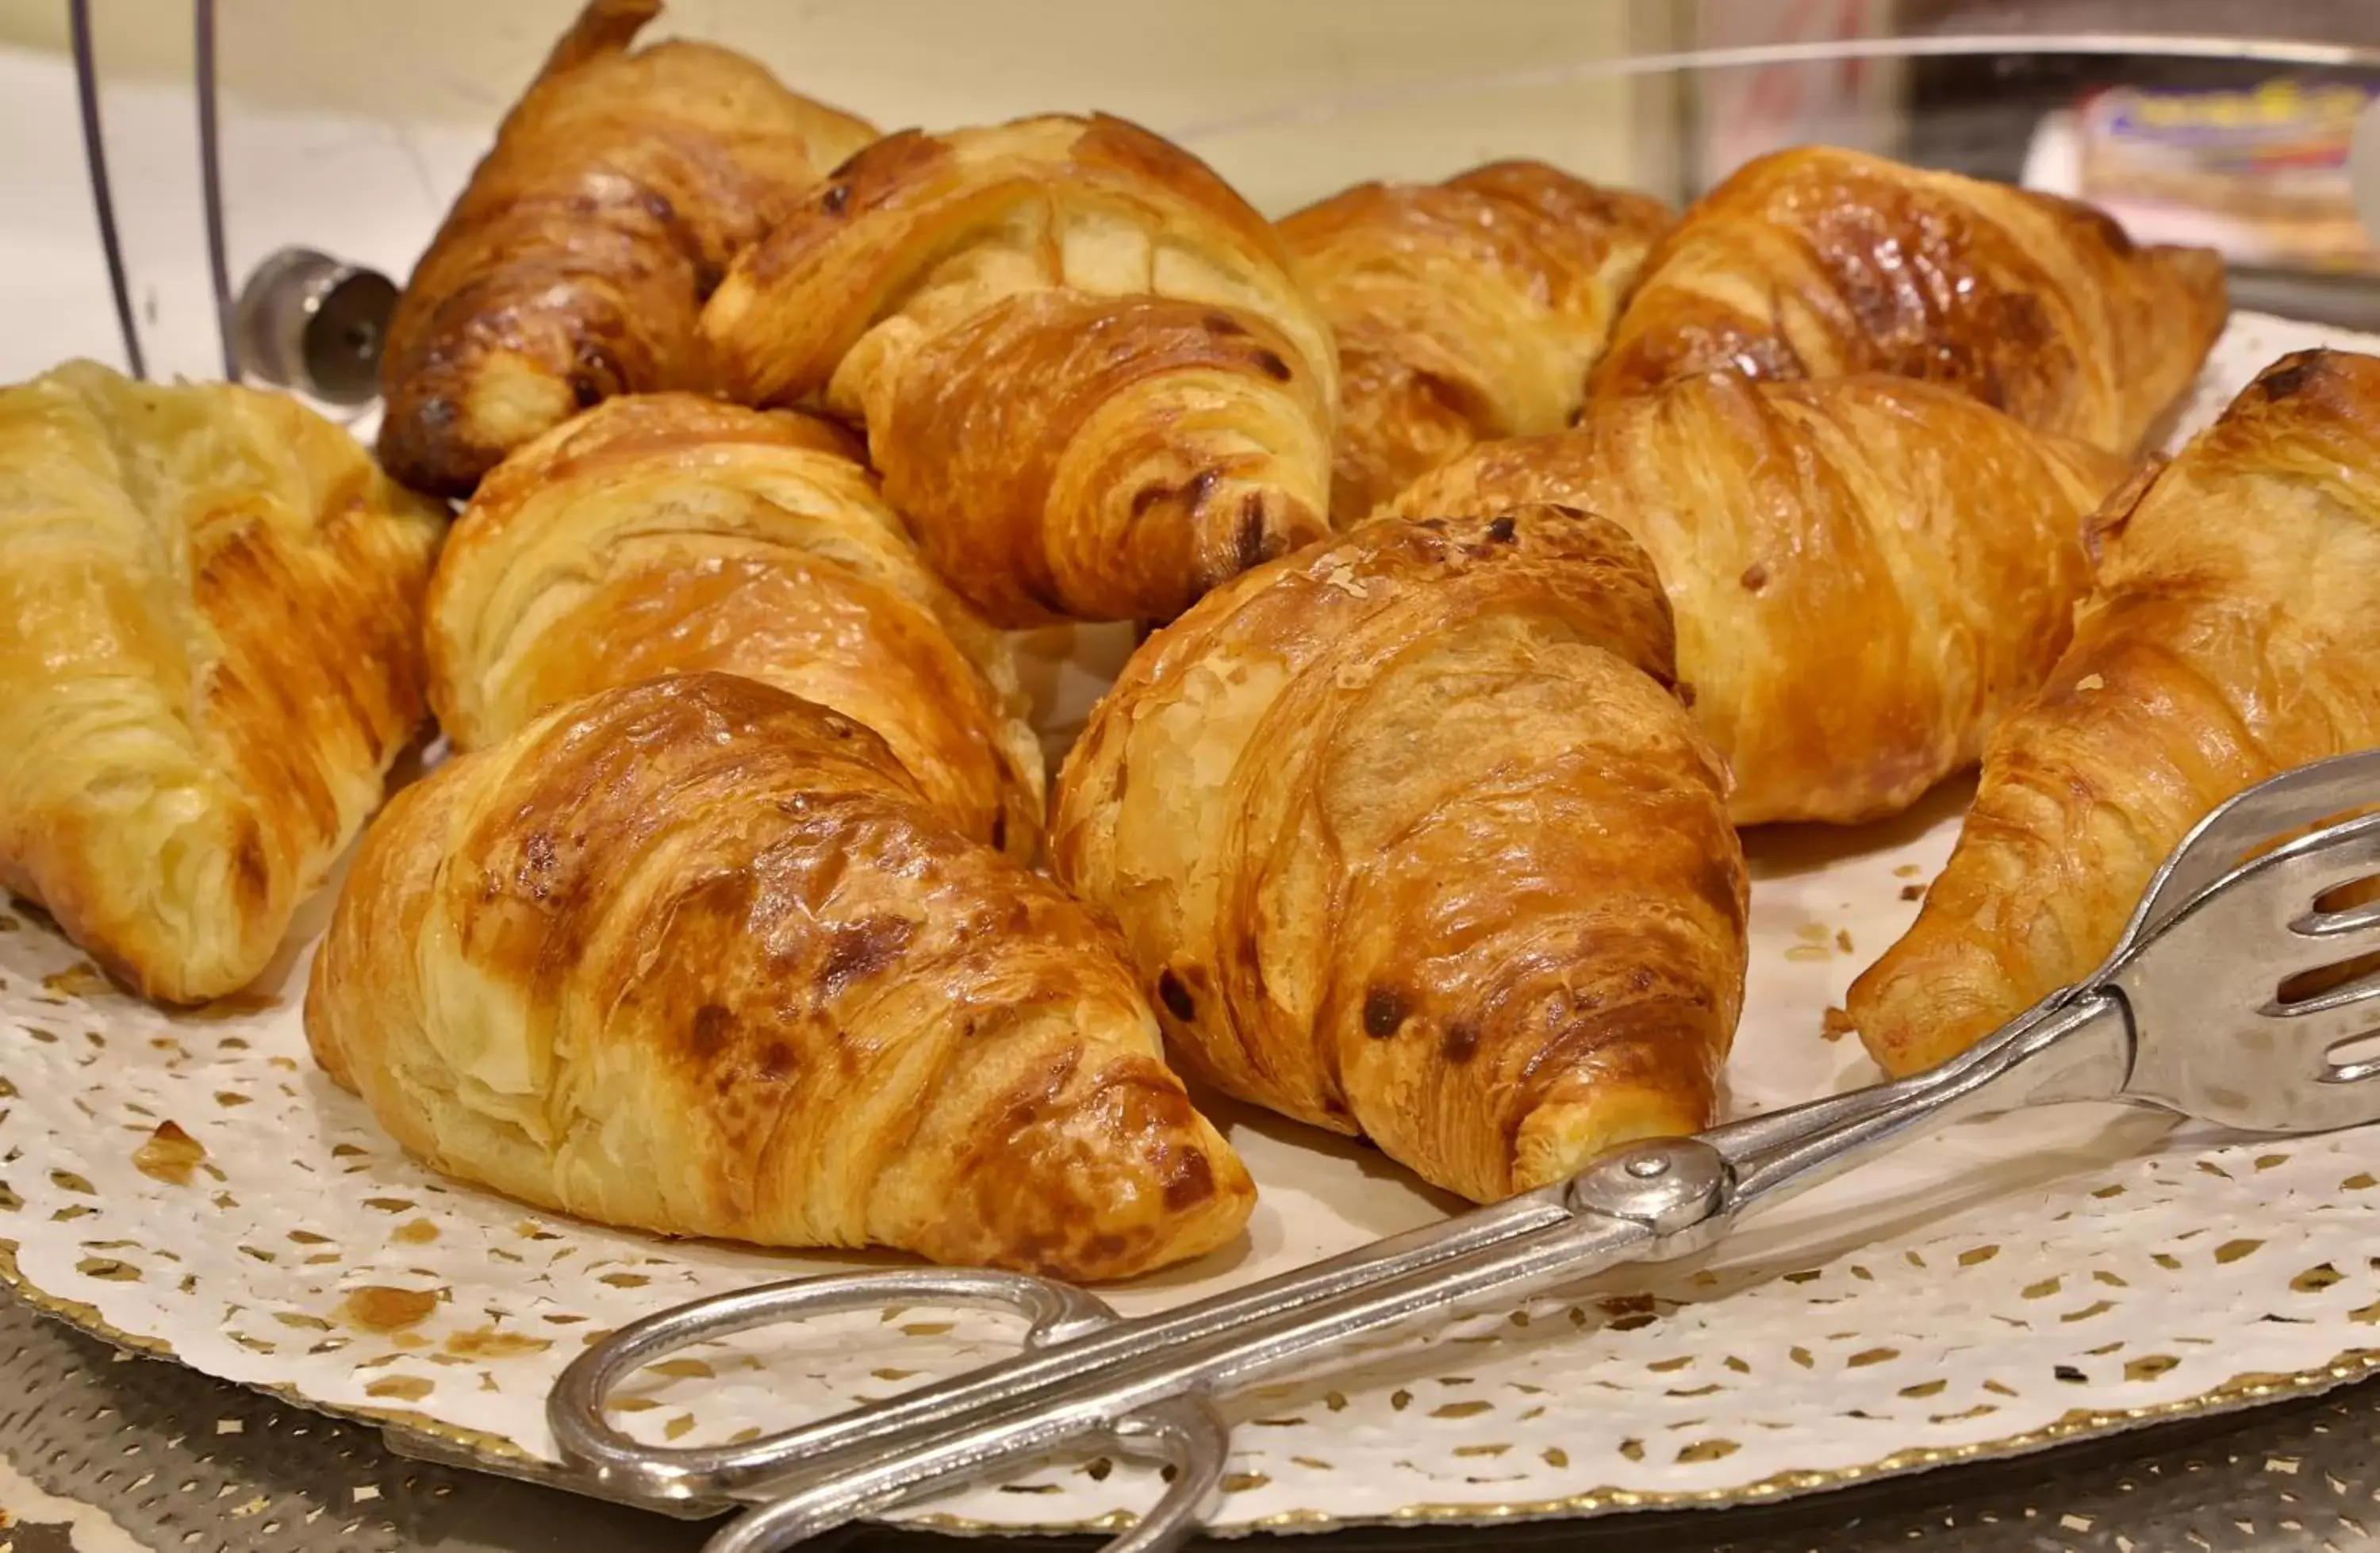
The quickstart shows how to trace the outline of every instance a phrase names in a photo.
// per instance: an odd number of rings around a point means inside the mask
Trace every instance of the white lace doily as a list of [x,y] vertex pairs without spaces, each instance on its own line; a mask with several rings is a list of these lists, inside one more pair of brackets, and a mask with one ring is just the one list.
[[[1612,1274],[1571,1298],[1467,1316],[1431,1339],[1369,1350],[1322,1380],[1241,1396],[1223,1528],[1547,1513],[1787,1492],[2336,1382],[2380,1359],[2380,1132],[2248,1143],[2109,1108],[2071,1108],[1968,1125],[1803,1198],[1696,1262]],[[51,1309],[215,1375],[480,1449],[550,1455],[541,1401],[553,1375],[595,1334],[690,1296],[853,1262],[647,1239],[537,1214],[416,1169],[309,1062],[298,1020],[303,949],[255,996],[192,1016],[168,1016],[115,991],[36,914],[0,908],[0,1231],[23,1291]],[[1821,1033],[1853,975],[1906,924],[1954,838],[1962,794],[1949,790],[1895,826],[1756,836],[1753,987],[1730,1079],[1732,1109],[1746,1114],[1874,1078],[1855,1042]],[[712,1440],[827,1413],[1004,1352],[1011,1334],[997,1319],[915,1307],[763,1333],[650,1371],[618,1400],[625,1422],[657,1439]],[[1449,1207],[1375,1156],[1272,1119],[1222,1110],[1264,1193],[1245,1248],[1110,1295],[1128,1314],[1252,1280],[1429,1219]],[[976,1525],[1077,1527],[1151,1502],[1150,1473],[1107,1460],[1063,1462],[912,1511]],[[2304,343],[2380,344],[2250,315],[2235,321],[2180,430],[2201,425],[2265,361]]]

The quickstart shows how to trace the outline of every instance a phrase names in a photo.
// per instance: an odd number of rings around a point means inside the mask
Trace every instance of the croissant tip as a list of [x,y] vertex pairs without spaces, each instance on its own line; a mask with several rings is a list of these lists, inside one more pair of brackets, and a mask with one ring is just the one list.
[[[1038,1231],[1011,1226],[998,1246],[940,1247],[957,1260],[1009,1260],[1017,1269],[1078,1282],[1103,1283],[1137,1278],[1225,1250],[1242,1238],[1257,1201],[1257,1186],[1243,1162],[1212,1125],[1195,1114],[1184,1129],[1156,1147],[1109,1156],[1099,1172],[1106,1183],[1097,1200],[1085,1198],[1078,1175],[1081,1160],[1025,1160],[1002,1188],[1021,1201],[1040,1204],[1075,1203],[1077,1211],[1062,1225],[1046,1225]],[[1050,1172],[1037,1180],[1037,1166]]]
[[2003,1009],[2013,1012],[2033,1001],[2024,986],[2010,984],[1985,945],[1945,930],[1941,918],[1930,923],[1926,915],[1938,909],[1930,904],[1914,927],[1852,985],[1845,1000],[1848,1019],[1868,1054],[1889,1077],[1898,1079],[1920,1073],[1966,1049],[2001,1023]]
[[1708,1125],[1714,1118],[1686,1102],[1673,1087],[1637,1087],[1607,1082],[1582,1098],[1539,1107],[1525,1119],[1515,1140],[1510,1191],[1515,1195],[1566,1180],[1597,1158],[1616,1148],[1645,1139],[1689,1135]]

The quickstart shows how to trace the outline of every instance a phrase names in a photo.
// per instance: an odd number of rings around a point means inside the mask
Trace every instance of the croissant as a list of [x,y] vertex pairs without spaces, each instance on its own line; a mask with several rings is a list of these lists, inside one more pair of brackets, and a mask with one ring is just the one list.
[[1618,528],[1598,518],[1533,505],[1487,518],[1378,521],[1235,579],[1140,647],[1063,767],[1054,806],[1050,855],[1060,880],[1117,917],[1180,1065],[1225,1091],[1318,1126],[1365,1136],[1430,1182],[1481,1201],[1562,1178],[1613,1144],[1707,1125],[1741,1003],[1745,961],[1746,866],[1724,810],[1724,770],[1670,690],[1671,624],[1648,560]]
[[1478,441],[1553,431],[1572,423],[1585,400],[1585,382],[1645,252],[1672,219],[1667,207],[1649,196],[1598,188],[1543,164],[1513,160],[1480,166],[1438,185],[1364,183],[1282,219],[1280,230],[1339,343],[1342,411],[1332,479],[1332,517],[1342,526],[1362,519],[1415,478]]
[[1570,504],[1619,522],[1651,553],[1676,614],[1679,666],[1697,717],[1734,774],[1730,812],[1739,825],[1782,820],[1857,821],[1892,814],[1979,756],[1987,731],[2049,673],[2089,579],[2081,537],[2086,514],[2124,476],[2122,462],[2088,445],[2035,433],[1990,407],[1938,386],[1880,375],[1768,385],[1718,372],[1599,410],[1574,431],[1480,445],[1416,482],[1386,511],[1484,515],[1526,500]]
[[286,397],[223,385],[158,387],[80,360],[0,393],[0,887],[37,902],[103,969],[147,998],[193,1003],[236,990],[265,970],[299,905],[381,800],[385,774],[423,719],[419,643],[423,593],[444,519],[439,509],[390,483],[346,432]]
[[2282,358],[2242,392],[2216,424],[2102,512],[2098,583],[2048,684],[2003,724],[1986,751],[1980,789],[1958,845],[1913,928],[1853,985],[1847,1008],[1870,1051],[1891,1073],[1909,1073],[1957,1053],[2056,989],[2082,978],[2109,952],[2155,870],[2193,825],[2218,804],[2263,779],[2316,759],[2380,744],[2380,358],[2319,349]]
[[929,564],[997,625],[1170,617],[1211,586],[1327,532],[1329,463],[1337,366],[1328,327],[1290,275],[1278,235],[1201,162],[1138,127],[1099,115],[1042,117],[935,137],[910,131],[876,142],[737,261],[703,311],[702,327],[730,395],[758,406],[806,405],[865,425],[888,500],[910,520]]
[[490,474],[454,529],[431,589],[428,633],[431,701],[451,738],[467,749],[506,738],[544,709],[596,690],[674,672],[714,669],[759,679],[838,711],[879,734],[935,809],[965,834],[1029,857],[1038,846],[1044,801],[1043,757],[1026,721],[1012,648],[928,573],[845,434],[821,420],[672,394],[615,397],[524,446]]
[[1841,150],[1811,147],[1775,153],[1746,164],[1697,203],[1645,261],[1639,285],[1590,381],[1594,409],[1674,379],[1721,368],[1770,381],[1883,371],[1949,384],[2038,429],[2130,454],[2192,380],[2228,317],[2223,263],[2212,249],[2135,246],[2113,219],[2082,203]]
[[634,36],[662,9],[659,0],[590,0],[516,106],[414,272],[390,320],[382,367],[384,408],[378,450],[384,467],[410,486],[459,498],[507,452],[615,393],[706,386],[708,375],[696,331],[699,308],[735,254],[794,208],[826,170],[875,137],[867,123],[790,92],[757,62],[714,45],[674,40],[629,54]]
[[882,742],[856,722],[755,681],[704,672],[603,691],[537,719],[491,749],[457,758],[403,793],[368,833],[311,971],[305,1021],[314,1056],[335,1081],[358,1092],[401,1146],[438,1169],[538,1206],[627,1227],[790,1246],[892,1246],[950,1264],[998,1266],[1079,1280],[1121,1277],[1201,1254],[1236,1236],[1254,1201],[1247,1173],[1160,1059],[1157,1025],[1106,928],[1044,880],[954,831],[929,810]]

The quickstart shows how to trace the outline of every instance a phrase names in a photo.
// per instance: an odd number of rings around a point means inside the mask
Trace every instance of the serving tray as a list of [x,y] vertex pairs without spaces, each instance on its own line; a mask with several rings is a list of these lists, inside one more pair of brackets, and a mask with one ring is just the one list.
[[[2241,1138],[2107,1107],[2076,1107],[1965,1125],[1804,1197],[1695,1261],[1607,1275],[1563,1298],[1466,1313],[1432,1338],[1371,1347],[1329,1376],[1233,1399],[1236,1451],[1219,1531],[1561,1514],[1773,1497],[2326,1388],[2380,1365],[2380,1130],[2282,1142]],[[652,1239],[534,1212],[416,1168],[308,1060],[298,1007],[327,890],[255,992],[171,1016],[117,992],[35,911],[0,907],[0,1272],[24,1298],[90,1330],[322,1410],[381,1421],[399,1446],[535,1474],[553,1454],[540,1410],[551,1379],[595,1335],[696,1294],[873,1261]],[[1850,979],[1906,925],[1953,843],[1966,791],[1954,784],[1889,826],[1755,833],[1752,983],[1730,1079],[1731,1113],[1749,1114],[1875,1078],[1856,1041],[1827,1033]],[[631,1430],[682,1443],[723,1439],[878,1398],[1006,1351],[1000,1318],[914,1306],[759,1334],[653,1367],[616,1400]],[[1126,1314],[1148,1310],[1271,1274],[1435,1218],[1455,1207],[1370,1152],[1255,1112],[1216,1105],[1263,1192],[1243,1246],[1107,1294]],[[1110,1526],[1155,1498],[1153,1468],[1109,1459],[1068,1459],[917,1506],[902,1517],[977,1530]],[[2380,340],[2255,314],[2236,317],[2172,434],[2178,443],[2278,353],[2319,343],[2380,351]],[[1034,642],[1049,736],[1061,745],[1127,640],[1050,633]]]

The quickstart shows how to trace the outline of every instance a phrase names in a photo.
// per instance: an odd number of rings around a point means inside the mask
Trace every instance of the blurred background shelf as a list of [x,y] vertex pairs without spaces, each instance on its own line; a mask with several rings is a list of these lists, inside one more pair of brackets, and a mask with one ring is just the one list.
[[[2366,0],[1492,0],[1452,16],[1439,0],[1202,0],[1118,6],[1108,0],[675,0],[660,30],[722,39],[759,56],[804,91],[856,107],[885,125],[961,123],[1055,108],[1107,107],[1184,140],[1273,213],[1367,176],[1435,177],[1499,155],[1542,156],[1587,176],[1686,200],[1748,156],[1783,145],[1826,140],[1991,177],[2024,177],[2043,130],[2109,87],[2249,93],[2277,81],[2307,88],[2380,81],[2380,71],[2074,51],[2044,40],[2102,32],[2365,49],[2380,58],[2380,6]],[[284,247],[310,247],[401,279],[577,0],[223,0],[216,23],[226,257],[233,285]],[[198,176],[192,0],[102,0],[92,7],[108,152],[139,327],[154,371],[200,375],[221,370]],[[119,352],[77,135],[65,0],[0,0],[0,139],[55,152],[11,160],[0,297],[18,324],[0,343],[0,376],[30,375],[66,355]],[[2364,327],[2379,315],[2359,282],[2242,254],[2241,303]],[[1866,57],[1690,70],[1669,63],[1692,50],[1845,43],[1918,50],[1976,34],[2010,40],[2006,52],[1949,57]]]

